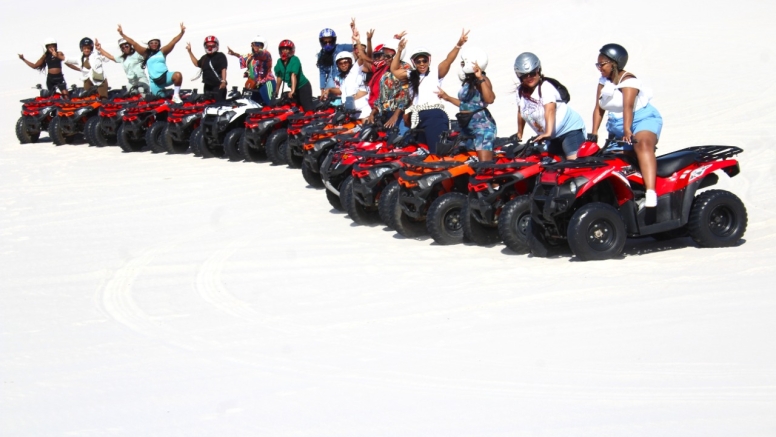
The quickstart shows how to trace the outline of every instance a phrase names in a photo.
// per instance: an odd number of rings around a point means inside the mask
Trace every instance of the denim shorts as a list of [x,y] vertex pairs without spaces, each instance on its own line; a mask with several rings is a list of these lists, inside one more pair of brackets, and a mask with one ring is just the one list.
[[578,129],[576,130],[567,132],[562,135],[552,139],[548,147],[548,152],[557,155],[563,155],[566,157],[577,154],[579,148],[586,138],[585,133],[583,129]]
[[158,96],[161,90],[162,92],[167,87],[173,85],[173,73],[168,71],[166,74],[166,80],[164,86],[165,87],[161,87],[152,80],[150,82],[151,93]]
[[[649,131],[655,134],[659,139],[663,123],[660,113],[650,103],[647,106],[636,111],[633,116],[633,120],[631,128],[631,132],[635,134],[641,131]],[[614,118],[610,112],[607,124],[607,131],[617,138],[622,138],[624,134],[623,123],[623,118]]]

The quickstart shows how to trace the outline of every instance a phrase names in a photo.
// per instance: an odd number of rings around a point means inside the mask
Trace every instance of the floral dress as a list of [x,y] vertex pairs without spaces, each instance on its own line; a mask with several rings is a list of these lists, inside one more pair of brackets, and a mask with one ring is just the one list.
[[[497,132],[496,122],[487,110],[482,110],[473,115],[469,124],[466,128],[462,129],[463,133],[474,137],[473,141],[469,143],[469,148],[473,148],[478,151],[492,151]],[[460,101],[459,111],[463,112],[473,112],[487,107],[487,103],[483,102],[481,92],[467,82],[462,87],[458,94],[458,98]]]

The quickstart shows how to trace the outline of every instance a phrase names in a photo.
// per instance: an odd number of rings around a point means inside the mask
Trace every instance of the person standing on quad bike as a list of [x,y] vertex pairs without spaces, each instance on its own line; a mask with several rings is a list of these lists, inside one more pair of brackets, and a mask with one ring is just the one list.
[[547,79],[542,73],[541,61],[534,53],[524,52],[517,56],[514,65],[514,70],[521,84],[517,87],[516,97],[518,110],[517,119],[518,130],[517,135],[518,140],[522,140],[525,126],[527,122],[538,135],[533,139],[537,143],[548,139],[550,143],[547,151],[558,156],[565,156],[567,160],[574,160],[577,156],[578,149],[585,140],[585,126],[581,116],[567,105],[567,99],[563,99],[559,91],[553,83],[554,79]]
[[41,71],[47,70],[46,89],[52,94],[57,88],[63,96],[68,96],[67,85],[62,70],[62,59],[65,59],[65,55],[57,50],[57,43],[55,39],[47,37],[44,41],[45,51],[38,61],[33,63],[25,59],[23,54],[18,54],[19,58],[31,68]]
[[476,48],[471,48],[461,54],[461,64],[463,76],[461,89],[457,99],[449,96],[442,89],[438,87],[438,95],[440,99],[447,101],[459,107],[460,111],[458,118],[462,133],[474,137],[471,146],[476,150],[479,162],[492,161],[494,143],[497,133],[497,127],[494,119],[487,108],[488,105],[494,103],[495,97],[491,83],[485,74],[484,69],[487,68],[488,58],[485,52]]
[[166,63],[166,57],[173,50],[175,46],[181,39],[186,29],[183,23],[180,23],[180,33],[173,38],[168,44],[162,47],[160,39],[156,38],[150,39],[145,47],[123,33],[122,25],[118,25],[118,32],[122,38],[132,45],[137,52],[145,58],[141,67],[147,69],[151,81],[150,85],[152,94],[156,96],[162,96],[166,87],[173,85],[174,87],[173,102],[178,103],[182,101],[180,97],[180,90],[182,82],[182,74],[178,72],[173,73],[168,71]]
[[[319,34],[319,41],[321,49],[317,56],[317,60],[316,65],[319,69],[320,89],[322,93],[326,89],[334,88],[334,78],[337,73],[337,69],[335,63],[336,56],[341,52],[345,51],[349,52],[353,52],[353,45],[349,44],[337,44],[337,36],[335,31],[329,28],[324,28]],[[351,23],[351,29],[356,28],[354,19]]]
[[[372,111],[369,118],[370,123],[378,121],[388,128],[398,127],[401,136],[409,129],[403,122],[403,112],[409,105],[409,82],[400,80],[391,72],[391,64],[397,52],[391,42],[376,46],[372,56],[372,75],[369,82],[370,94],[369,100]],[[371,39],[374,33],[373,29],[367,33],[367,45],[371,48]],[[410,65],[400,60],[400,67],[406,71],[410,71]],[[405,36],[407,32],[401,32],[394,37],[400,40]]]
[[309,81],[302,72],[302,66],[299,58],[294,55],[295,51],[295,46],[293,42],[289,40],[282,40],[279,45],[279,53],[280,57],[275,66],[274,71],[277,82],[277,88],[282,94],[283,84],[287,84],[289,88],[288,97],[298,103],[306,112],[314,109],[312,97],[312,89]]
[[81,59],[64,59],[64,54],[60,59],[64,60],[66,64],[80,67],[84,90],[87,91],[95,87],[97,88],[99,95],[101,99],[107,99],[108,95],[108,83],[103,64],[109,60],[106,57],[99,55],[92,56],[94,49],[94,43],[90,38],[86,37],[79,42],[79,47],[82,53]]
[[246,74],[247,78],[245,88],[251,90],[257,90],[258,92],[252,95],[253,100],[264,105],[271,104],[275,89],[274,85],[276,80],[272,70],[273,66],[271,53],[265,49],[266,41],[262,36],[256,36],[251,44],[251,54],[242,56],[228,47],[228,54],[239,58],[241,69],[247,69]]
[[150,93],[149,79],[145,69],[141,68],[144,58],[123,38],[119,38],[118,43],[121,53],[117,59],[108,52],[104,50],[98,40],[95,40],[95,48],[102,56],[114,62],[121,64],[125,72],[127,79],[129,85],[137,89],[142,88],[144,93]]
[[364,82],[365,75],[360,66],[354,64],[353,58],[349,52],[340,52],[337,56],[335,61],[338,68],[338,73],[334,78],[335,88],[325,89],[322,95],[322,99],[326,99],[333,95],[340,98],[344,108],[350,110],[360,111],[360,118],[365,118],[369,116],[368,105],[368,90]]
[[628,60],[628,52],[619,44],[607,44],[600,48],[596,66],[602,74],[597,89],[597,103],[593,113],[593,126],[591,139],[595,140],[605,112],[610,111],[606,127],[610,135],[633,145],[646,189],[644,207],[657,207],[657,198],[655,187],[657,165],[655,151],[662,128],[662,115],[650,104],[651,93],[633,73],[626,72],[624,68]]
[[452,63],[457,56],[461,47],[468,40],[468,31],[463,31],[456,45],[442,62],[438,66],[436,73],[432,73],[430,67],[431,55],[427,49],[417,48],[412,51],[410,58],[414,70],[408,73],[401,65],[400,60],[407,43],[406,39],[402,39],[399,43],[397,52],[392,61],[391,72],[400,80],[410,85],[409,89],[412,105],[405,111],[404,122],[412,128],[424,129],[417,139],[422,143],[427,144],[431,153],[436,153],[436,146],[442,133],[449,129],[449,119],[437,94],[438,90]]
[[192,62],[195,66],[201,69],[202,80],[204,85],[204,92],[215,96],[216,100],[221,101],[226,100],[227,94],[227,73],[228,61],[225,55],[219,51],[219,41],[217,37],[213,36],[207,36],[203,43],[206,53],[198,60],[194,55],[191,48],[191,44],[187,42],[186,49]]

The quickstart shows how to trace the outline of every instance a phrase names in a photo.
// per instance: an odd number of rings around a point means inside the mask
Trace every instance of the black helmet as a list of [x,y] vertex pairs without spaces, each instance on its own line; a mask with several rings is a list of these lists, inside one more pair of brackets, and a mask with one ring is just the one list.
[[93,48],[94,44],[93,42],[90,38],[86,37],[84,38],[82,38],[79,43],[79,49],[83,49],[83,47],[88,46],[92,46]]
[[625,48],[618,44],[611,43],[605,45],[600,49],[599,53],[610,59],[615,62],[619,70],[623,69],[627,63],[628,59],[628,54]]

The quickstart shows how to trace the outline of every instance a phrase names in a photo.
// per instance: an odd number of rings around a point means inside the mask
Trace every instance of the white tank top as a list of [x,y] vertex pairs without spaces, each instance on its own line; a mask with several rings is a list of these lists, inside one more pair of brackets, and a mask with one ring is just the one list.
[[632,76],[630,76],[616,85],[608,79],[603,77],[599,78],[599,84],[603,85],[599,99],[599,106],[603,109],[610,112],[611,115],[618,118],[622,118],[623,106],[623,99],[622,88],[634,88],[639,90],[634,103],[634,112],[647,106],[652,98],[651,91],[642,84],[641,80]]

